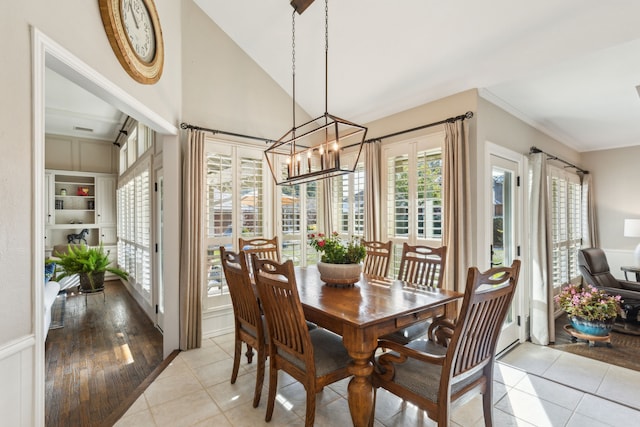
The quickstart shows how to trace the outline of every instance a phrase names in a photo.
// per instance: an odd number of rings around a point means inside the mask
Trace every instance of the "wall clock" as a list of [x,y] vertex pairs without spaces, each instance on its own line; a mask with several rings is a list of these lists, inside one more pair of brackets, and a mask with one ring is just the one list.
[[153,0],[98,0],[101,16],[106,33],[112,48],[119,61],[128,74],[137,81],[144,84],[154,84],[160,79],[163,70],[164,54],[164,46],[160,24],[156,8]]

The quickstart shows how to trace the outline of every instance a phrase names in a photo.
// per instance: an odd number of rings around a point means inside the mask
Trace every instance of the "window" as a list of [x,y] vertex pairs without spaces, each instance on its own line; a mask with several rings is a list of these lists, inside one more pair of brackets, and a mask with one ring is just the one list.
[[120,175],[124,174],[129,168],[133,167],[138,159],[141,158],[146,151],[154,145],[155,133],[151,129],[141,123],[133,122],[126,131],[127,133],[127,137],[120,150],[119,167],[119,171]]
[[337,231],[346,239],[356,236],[360,237],[364,237],[364,208],[365,179],[364,162],[360,161],[356,167],[354,173],[343,175],[333,178],[333,222],[335,230],[330,231]]
[[219,247],[224,246],[230,250],[234,250],[239,237],[247,238],[260,237],[273,233],[267,226],[266,215],[264,163],[262,151],[220,141],[207,140],[205,149],[206,153],[205,164],[206,175],[205,238],[206,252],[204,294],[204,307],[210,309],[230,304],[230,299],[221,264]]
[[394,244],[394,254],[390,275],[395,276],[399,267],[403,243],[440,246],[443,232],[442,175],[442,145],[444,141],[444,133],[438,133],[415,140],[405,141],[383,147],[383,194],[387,195],[383,202],[383,213],[386,225],[383,230],[382,240],[392,240]]
[[582,234],[582,218],[581,183],[578,175],[556,167],[550,166],[548,179],[551,215],[553,284],[556,289],[581,277],[577,263],[577,253],[581,246]]
[[320,181],[316,181],[308,183],[289,186],[279,186],[280,202],[280,207],[282,226],[282,259],[292,259],[294,264],[303,266],[316,263],[317,253],[307,245],[307,234],[317,232],[319,228],[318,208],[320,203],[319,195]]
[[132,168],[129,169],[128,173],[120,178],[116,194],[118,215],[118,265],[130,274],[129,281],[149,305],[152,303],[151,282],[151,206],[150,157],[146,157]]

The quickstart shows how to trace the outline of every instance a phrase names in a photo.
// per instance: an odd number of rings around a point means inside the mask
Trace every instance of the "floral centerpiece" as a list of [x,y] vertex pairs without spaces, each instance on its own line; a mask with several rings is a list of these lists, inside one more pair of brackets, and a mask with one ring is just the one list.
[[575,329],[581,332],[591,335],[607,335],[609,330],[611,330],[616,317],[621,311],[620,306],[621,300],[620,296],[610,296],[603,291],[590,285],[584,286],[574,284],[570,284],[563,288],[559,294],[555,296],[555,300],[559,305],[568,315]]
[[359,238],[353,238],[344,243],[340,238],[338,232],[334,231],[328,236],[322,233],[308,235],[310,245],[317,251],[322,254],[321,261],[325,263],[336,264],[357,264],[363,261],[366,255],[366,251]]
[[345,242],[340,238],[338,233],[334,231],[328,236],[322,233],[308,235],[309,244],[321,254],[321,258],[317,265],[321,279],[326,283],[333,286],[351,286],[359,280],[361,269],[361,263],[364,259],[366,255],[366,249],[362,244],[360,239],[353,238]]

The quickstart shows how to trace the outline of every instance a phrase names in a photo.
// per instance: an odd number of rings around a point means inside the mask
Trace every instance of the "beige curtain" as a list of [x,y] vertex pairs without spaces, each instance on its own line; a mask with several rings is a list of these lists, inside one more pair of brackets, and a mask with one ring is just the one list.
[[463,120],[459,120],[452,123],[445,123],[445,140],[443,169],[444,183],[443,203],[444,207],[444,243],[447,247],[447,263],[444,283],[446,288],[464,292],[466,277],[470,261],[470,252],[472,243],[470,239],[470,218],[471,214],[470,193],[468,132],[468,122]]
[[203,272],[203,225],[204,183],[204,132],[195,130],[189,130],[187,147],[184,158],[183,171],[182,222],[182,230],[180,270],[180,350],[186,350],[200,347],[202,336],[202,309],[201,305]]
[[597,233],[597,225],[594,193],[593,188],[593,178],[591,174],[581,174],[582,182],[582,202],[583,217],[586,221],[583,221],[583,232],[582,230],[583,241],[582,246],[586,248],[593,247],[599,247],[599,243]]
[[531,326],[530,331],[532,344],[546,345],[555,340],[555,330],[553,297],[551,265],[551,259],[550,214],[548,205],[547,164],[546,153],[536,153],[529,156],[530,178],[530,192],[529,196],[530,218],[532,287],[531,304]]
[[365,240],[372,241],[379,241],[381,237],[381,145],[381,141],[376,141],[365,144],[364,148],[365,185],[364,201],[366,213],[364,223],[365,228],[364,233]]
[[329,178],[322,180],[323,186],[324,215],[323,216],[323,230],[318,230],[323,232],[328,235],[334,231],[333,220],[333,178]]

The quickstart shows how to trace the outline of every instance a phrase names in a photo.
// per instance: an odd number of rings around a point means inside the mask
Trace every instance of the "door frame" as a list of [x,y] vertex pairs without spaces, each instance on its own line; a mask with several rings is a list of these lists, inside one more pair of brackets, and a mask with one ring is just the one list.
[[[43,315],[44,311],[43,289],[44,273],[44,256],[45,244],[43,238],[45,234],[44,221],[45,205],[44,201],[45,151],[45,69],[49,68],[113,105],[135,119],[145,123],[167,141],[178,134],[178,130],[175,126],[85,63],[37,28],[32,26],[32,112],[33,116],[32,167],[33,172],[32,191],[32,244],[33,310],[34,331],[35,335],[33,366],[34,408],[34,425],[44,425],[45,399],[45,356]],[[164,340],[164,356],[168,354],[166,346],[176,347],[179,340],[177,329],[173,328],[168,336],[165,330]],[[178,304],[177,297],[171,312],[178,324]]]
[[[481,249],[477,256],[481,271],[490,268],[491,260],[489,254],[489,248],[492,242],[492,229],[487,226],[490,222],[492,205],[491,200],[492,195],[489,183],[492,179],[491,157],[495,156],[517,163],[517,174],[520,178],[520,186],[516,188],[515,201],[515,208],[518,216],[514,230],[514,238],[516,246],[520,246],[520,255],[515,258],[523,260],[520,271],[518,285],[512,303],[515,310],[515,316],[519,316],[520,321],[517,334],[518,342],[523,342],[527,339],[529,320],[529,298],[530,290],[529,269],[527,263],[523,261],[528,259],[528,235],[525,231],[525,224],[528,224],[528,212],[526,202],[526,195],[528,191],[528,181],[525,175],[528,164],[526,156],[520,153],[486,140],[485,147],[484,170],[482,199],[479,203],[483,211],[481,228],[483,232]],[[498,352],[505,349],[498,348]],[[505,348],[510,348],[511,344]]]

